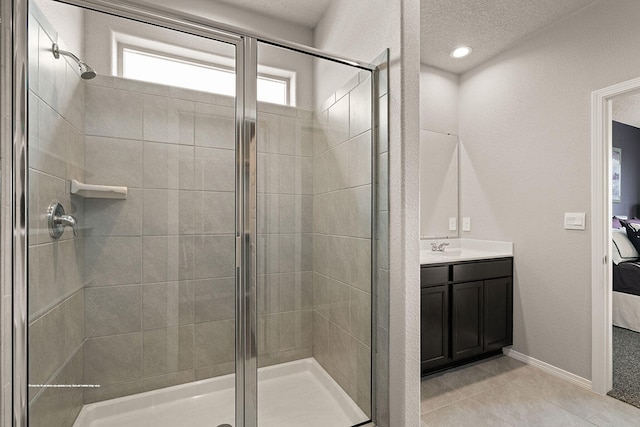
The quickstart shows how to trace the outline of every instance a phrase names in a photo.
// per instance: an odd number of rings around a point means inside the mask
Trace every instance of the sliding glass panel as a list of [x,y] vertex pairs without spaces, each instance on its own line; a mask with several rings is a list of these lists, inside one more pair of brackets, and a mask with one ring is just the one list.
[[258,70],[277,67],[281,75],[290,75],[287,106],[258,102],[257,163],[258,217],[258,278],[257,282],[258,332],[258,423],[260,427],[285,426],[324,426],[347,427],[369,420],[371,413],[371,371],[372,345],[371,312],[372,137],[371,102],[372,80],[369,72],[264,44],[258,44]]
[[[234,95],[236,46],[225,43],[44,0],[36,0],[30,8],[29,25],[29,329],[29,414],[31,426],[63,427],[96,425],[213,426],[235,423],[236,153],[236,98],[208,83],[206,73],[193,73],[187,90],[180,75],[163,74],[156,63],[137,61],[134,80],[121,76],[124,49],[132,48],[166,58],[167,64],[199,64],[199,70],[224,69]],[[97,404],[109,410],[91,413]]]

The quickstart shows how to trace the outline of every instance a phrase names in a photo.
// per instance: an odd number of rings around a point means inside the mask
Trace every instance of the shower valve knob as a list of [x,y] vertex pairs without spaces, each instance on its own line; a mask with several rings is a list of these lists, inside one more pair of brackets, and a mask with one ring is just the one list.
[[49,231],[51,238],[57,239],[61,237],[64,231],[64,227],[68,226],[72,228],[74,236],[77,236],[78,232],[77,220],[71,215],[66,214],[63,206],[57,201],[53,201],[50,205],[47,211],[47,215]]

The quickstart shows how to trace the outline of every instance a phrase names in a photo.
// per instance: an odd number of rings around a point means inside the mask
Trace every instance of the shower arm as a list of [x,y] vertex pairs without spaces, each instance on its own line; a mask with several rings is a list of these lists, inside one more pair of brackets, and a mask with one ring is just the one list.
[[52,48],[53,54],[56,59],[59,59],[60,55],[71,57],[78,64],[82,62],[76,55],[71,52],[64,50],[60,50],[58,45],[57,43],[53,43]]

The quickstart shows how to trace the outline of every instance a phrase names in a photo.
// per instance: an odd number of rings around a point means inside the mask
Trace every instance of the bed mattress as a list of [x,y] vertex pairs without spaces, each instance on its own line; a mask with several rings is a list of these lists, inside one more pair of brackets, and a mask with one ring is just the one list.
[[640,261],[629,261],[627,262],[622,262],[617,265],[613,264],[613,291],[640,296]]

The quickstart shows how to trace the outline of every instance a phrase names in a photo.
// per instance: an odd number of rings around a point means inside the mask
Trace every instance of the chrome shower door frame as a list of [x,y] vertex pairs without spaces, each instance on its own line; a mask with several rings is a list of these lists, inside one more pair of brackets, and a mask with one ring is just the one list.
[[[365,70],[374,74],[372,92],[376,94],[377,66],[352,60],[299,44],[251,33],[243,29],[158,7],[151,8],[116,0],[54,0],[62,3],[183,32],[234,45],[236,49],[236,169],[236,235],[236,343],[235,347],[236,359],[236,425],[240,427],[257,427],[257,306],[256,302],[257,264],[257,60],[259,42]],[[12,423],[14,427],[28,427],[28,359],[27,336],[28,316],[27,283],[28,165],[28,6],[29,0],[5,0],[12,3],[12,62],[11,67],[13,79],[12,108],[12,204],[13,236],[12,243],[13,347],[12,351],[13,369]],[[377,96],[372,97],[372,124],[377,123]],[[372,144],[374,160],[377,135],[374,131]],[[376,178],[372,176],[372,194],[375,194]],[[374,394],[375,375],[372,371],[372,398]],[[371,267],[374,281],[376,268],[374,262]],[[375,241],[375,227],[372,227],[372,241]],[[375,332],[375,317],[372,316],[372,327]],[[372,368],[376,358],[372,353]],[[375,353],[375,340],[371,350]],[[375,302],[375,287],[372,296]]]

